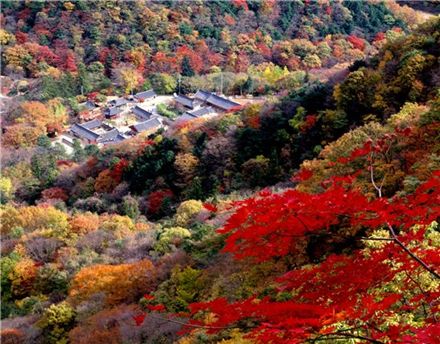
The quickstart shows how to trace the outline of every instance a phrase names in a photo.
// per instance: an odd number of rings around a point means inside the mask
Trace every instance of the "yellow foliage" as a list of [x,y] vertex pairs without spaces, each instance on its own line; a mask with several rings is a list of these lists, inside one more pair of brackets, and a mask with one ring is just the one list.
[[96,265],[82,269],[73,279],[69,293],[70,297],[75,304],[82,302],[97,293],[104,293],[106,298],[107,305],[115,305],[123,302],[127,303],[136,301],[138,297],[144,293],[149,292],[155,284],[156,274],[156,270],[153,264],[148,259],[129,264],[113,265]]
[[[183,180],[185,182],[189,181],[193,176],[199,162],[198,160],[193,154],[189,153],[179,153],[176,157],[174,164],[179,175]],[[184,137],[187,138],[186,134]]]
[[109,215],[102,217],[103,223],[102,221],[101,227],[102,229],[110,231],[115,234],[117,238],[122,238],[136,229],[132,219],[127,216],[115,215]]
[[176,222],[177,225],[182,226],[186,226],[193,216],[199,213],[203,208],[203,204],[201,201],[197,200],[188,200],[181,203],[177,210],[175,218]]
[[11,179],[6,177],[0,177],[0,201],[3,202],[4,202],[11,198],[13,190],[13,187]]
[[15,45],[5,50],[4,55],[7,64],[11,65],[15,67],[23,67],[25,57],[30,57],[29,53],[28,53],[27,49],[20,45]]
[[0,231],[2,235],[6,235],[15,227],[22,227],[22,223],[19,217],[20,214],[16,207],[14,207],[10,205],[7,205],[1,208],[0,209],[0,225],[1,231]]
[[9,33],[3,29],[0,29],[0,44],[2,45],[6,45],[10,42],[14,42],[15,40],[15,36]]
[[75,5],[73,3],[69,2],[65,2],[64,5],[65,9],[69,11],[71,11],[75,9]]
[[22,227],[27,232],[31,232],[37,230],[44,230],[48,236],[52,236],[60,238],[65,238],[69,233],[69,226],[67,214],[51,206],[46,207],[38,206],[31,206],[19,208],[18,210],[10,206],[8,206],[3,208],[2,213],[2,233],[9,233],[10,230],[15,227]]
[[14,266],[13,270],[9,273],[8,277],[11,281],[13,294],[19,296],[23,296],[27,294],[32,290],[33,282],[36,276],[37,269],[33,260],[29,259],[22,259]]

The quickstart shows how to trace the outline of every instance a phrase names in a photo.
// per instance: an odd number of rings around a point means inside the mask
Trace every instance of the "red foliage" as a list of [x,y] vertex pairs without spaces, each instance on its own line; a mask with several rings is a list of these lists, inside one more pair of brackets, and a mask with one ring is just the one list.
[[51,187],[53,188],[45,189],[42,193],[42,199],[45,201],[53,199],[58,199],[64,201],[65,201],[68,199],[68,195],[66,194],[65,190],[59,187]]
[[134,321],[135,319],[136,326],[138,326],[142,325],[145,319],[146,315],[144,314],[139,314],[141,315],[133,316]]
[[148,197],[148,213],[153,214],[157,214],[158,212],[161,208],[165,200],[173,197],[173,195],[172,191],[167,189],[168,190],[160,190],[150,193]]
[[385,33],[381,32],[377,33],[374,39],[375,42],[384,40],[385,38]]
[[300,131],[304,133],[311,129],[313,127],[314,127],[317,121],[317,116],[315,115],[309,115],[305,117],[305,121],[300,127]]
[[203,207],[209,211],[214,213],[217,212],[217,207],[213,204],[209,203],[205,203],[204,202]]
[[305,181],[309,179],[313,176],[313,172],[309,170],[305,169],[301,169],[298,173],[296,173],[294,177],[293,176],[292,181],[297,182]]
[[49,47],[45,46],[40,46],[36,57],[37,57],[38,62],[43,61],[49,64],[53,64],[58,58],[58,56],[54,53],[52,51]]
[[66,71],[72,72],[76,72],[77,70],[77,68],[75,60],[75,56],[73,52],[72,51],[68,51],[66,54],[65,63],[64,67]]
[[264,43],[260,42],[261,43],[257,43],[257,48],[261,55],[267,59],[271,59],[272,55],[271,49]]
[[22,44],[26,42],[27,42],[28,38],[28,34],[24,33],[20,31],[17,31],[15,35],[15,36],[17,43]]
[[347,37],[347,40],[352,44],[355,49],[359,49],[359,50],[363,51],[365,47],[365,41],[357,36],[351,35]]
[[[438,328],[433,317],[427,317],[428,326],[423,329],[413,328],[407,325],[389,326],[387,332],[379,328],[394,312],[395,306],[412,312],[426,304],[438,309],[434,302],[440,297],[440,291],[424,291],[403,302],[401,293],[397,292],[374,296],[368,292],[379,284],[385,285],[401,273],[406,273],[405,284],[414,285],[413,277],[407,272],[420,269],[420,265],[394,241],[385,241],[382,248],[369,251],[368,255],[358,249],[350,255],[332,254],[319,264],[290,271],[278,279],[279,287],[277,291],[291,295],[291,300],[281,302],[268,297],[260,299],[253,297],[232,303],[222,298],[208,302],[189,305],[192,317],[202,311],[214,312],[214,320],[207,327],[213,332],[236,323],[250,320],[257,325],[250,329],[250,335],[262,343],[298,343],[315,336],[335,335],[339,329],[331,324],[343,321],[348,328],[364,329],[371,341],[383,339],[394,342],[404,339],[408,342],[434,343],[438,336]],[[400,231],[399,240],[403,245],[422,241],[427,228],[422,226],[417,230],[407,230],[417,224],[428,224],[435,220],[440,212],[440,171],[435,173],[410,196],[397,196],[390,200],[384,199],[369,200],[360,193],[348,190],[340,185],[350,181],[351,177],[335,177],[324,192],[314,195],[291,190],[278,194],[265,190],[258,197],[235,203],[238,209],[220,232],[228,235],[224,251],[232,253],[236,258],[243,259],[251,257],[258,261],[287,256],[300,250],[309,235],[328,235],[341,236],[346,229],[368,228],[373,229],[389,225]],[[412,248],[413,253],[422,259],[429,266],[434,267],[440,264],[438,250],[424,248],[420,245]],[[370,144],[353,152],[352,156],[360,156],[380,147],[374,147]],[[192,320],[193,324],[202,325],[200,321]],[[356,335],[346,331],[347,336]]]
[[121,182],[123,173],[126,168],[127,168],[129,164],[127,160],[125,159],[121,159],[111,170],[110,175],[117,184],[118,184]]
[[246,1],[247,0],[233,0],[232,3],[232,4],[238,8],[242,8],[247,11],[248,9],[249,11],[248,5]]
[[250,64],[250,61],[248,55],[244,52],[240,52],[236,60],[234,68],[237,73],[244,72],[246,72]]
[[196,73],[200,73],[202,71],[203,67],[203,63],[202,56],[191,49],[187,46],[182,46],[177,49],[176,54],[180,64],[181,64],[181,62],[185,56],[189,59],[191,67]]
[[162,52],[158,52],[152,57],[151,61],[151,65],[150,70],[157,72],[163,73],[167,73],[169,74],[173,72],[177,72],[180,70],[180,66],[176,57],[168,56],[164,53]]

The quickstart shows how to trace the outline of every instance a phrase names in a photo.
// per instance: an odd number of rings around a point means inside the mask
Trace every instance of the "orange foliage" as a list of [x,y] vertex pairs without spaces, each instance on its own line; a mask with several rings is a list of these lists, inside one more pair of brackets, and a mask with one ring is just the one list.
[[96,191],[100,193],[111,192],[118,184],[112,176],[112,171],[108,169],[106,169],[101,172],[100,173],[96,179],[94,187]]
[[70,288],[69,295],[74,303],[78,303],[87,299],[97,293],[104,293],[106,298],[107,305],[116,305],[125,302],[134,302],[144,293],[152,290],[156,283],[156,270],[151,261],[146,259],[134,263],[115,265],[96,265],[84,268],[74,277]]
[[11,328],[5,328],[7,329],[3,329],[0,333],[0,342],[4,344],[20,344],[24,343],[24,335],[22,331],[17,329]]
[[71,227],[71,231],[74,233],[81,234],[85,234],[93,231],[98,229],[100,222],[99,216],[88,212],[88,213],[77,214],[72,217],[69,222]]

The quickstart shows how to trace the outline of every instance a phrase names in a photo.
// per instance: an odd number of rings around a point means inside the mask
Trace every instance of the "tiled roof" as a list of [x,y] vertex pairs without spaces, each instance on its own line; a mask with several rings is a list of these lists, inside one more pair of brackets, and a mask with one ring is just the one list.
[[146,120],[150,119],[150,118],[152,115],[153,114],[149,111],[138,106],[135,106],[132,110],[132,111],[139,119]]
[[193,99],[190,98],[183,95],[174,95],[174,100],[179,103],[186,107],[193,109]]
[[127,104],[129,102],[124,98],[120,98],[110,101],[110,105],[111,104],[117,107],[122,106]]
[[194,96],[194,98],[199,100],[203,102],[204,102],[208,99],[211,94],[211,93],[206,91],[200,90],[198,90]]
[[144,122],[141,122],[131,126],[130,128],[131,128],[137,132],[142,132],[147,130],[154,129],[161,127],[163,125],[162,122],[159,117],[155,117],[153,118],[148,120]]
[[90,101],[85,102],[84,106],[89,110],[92,110],[96,108],[97,106],[94,102],[89,100]]
[[241,106],[240,104],[232,101],[228,99],[218,96],[212,93],[206,101],[209,104],[217,107],[222,109],[226,111],[229,111],[233,109]]
[[238,108],[242,105],[225,98],[217,95],[213,93],[201,90],[198,90],[194,97],[196,99],[203,102],[221,109],[225,111],[230,111],[234,109]]
[[112,108],[107,108],[105,111],[105,115],[108,116],[115,116],[123,112],[123,110],[117,107],[110,107]]
[[97,142],[108,141],[113,140],[117,137],[119,133],[118,129],[114,128],[100,135],[98,139],[97,138]]
[[157,95],[153,89],[152,89],[138,93],[134,95],[134,98],[138,99],[142,99],[142,100],[154,97]]
[[102,134],[97,140],[98,143],[101,143],[105,145],[105,144],[114,143],[120,142],[126,139],[119,131],[117,128],[114,128]]
[[100,120],[96,119],[90,121],[82,123],[81,126],[90,130],[91,130],[95,128],[99,127],[103,124],[102,123]]
[[176,119],[176,122],[192,120],[196,119],[197,117],[190,114],[191,113],[186,112],[180,116]]
[[87,140],[93,141],[98,139],[99,135],[90,130],[83,126],[79,124],[75,124],[70,127],[70,131],[77,136],[84,139],[89,139]]
[[197,118],[200,117],[207,115],[214,112],[213,108],[211,107],[204,107],[196,110],[185,112],[192,116]]

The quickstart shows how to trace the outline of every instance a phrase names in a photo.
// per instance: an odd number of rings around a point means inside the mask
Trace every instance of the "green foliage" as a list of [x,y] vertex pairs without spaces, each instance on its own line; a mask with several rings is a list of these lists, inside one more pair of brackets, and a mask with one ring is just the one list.
[[[9,276],[13,270],[16,264],[20,260],[20,256],[16,253],[12,253],[7,256],[0,258],[1,276],[1,287],[2,307],[5,301],[6,302],[10,300],[12,296],[12,284]],[[3,319],[4,313],[2,308],[2,317]],[[7,317],[7,315],[4,316]]]
[[43,315],[41,319],[38,324],[42,328],[48,343],[64,344],[68,344],[68,334],[69,330],[73,327],[75,316],[75,310],[66,302],[60,302],[62,303],[52,305],[44,311]]
[[79,140],[75,138],[73,141],[73,150],[72,157],[74,161],[79,163],[80,162],[84,161],[87,155],[87,154],[80,141],[81,140]]
[[162,73],[158,73],[160,74],[153,74],[150,79],[152,87],[160,94],[171,94],[175,92],[177,86],[177,82],[175,78],[174,78],[170,75]]
[[153,189],[156,178],[161,177],[171,190],[175,189],[174,185],[176,178],[176,173],[174,164],[177,147],[175,140],[166,138],[157,144],[145,147],[144,152],[137,157],[136,157],[124,176],[124,178],[129,184],[132,191],[137,194]]
[[167,105],[162,103],[161,103],[156,106],[156,108],[158,113],[163,116],[168,118],[173,119],[177,117],[177,114],[169,109]]
[[59,295],[67,295],[67,291],[69,282],[67,271],[60,271],[57,267],[53,265],[47,264],[38,270],[34,287],[36,291],[38,291],[43,294],[49,294],[53,292],[57,293]]
[[183,76],[190,77],[195,75],[195,73],[190,63],[189,57],[185,56],[182,61],[182,67],[181,65],[182,74]]
[[173,227],[169,228],[165,228],[160,234],[159,239],[154,247],[155,251],[163,253],[168,252],[174,247],[178,246],[185,238],[189,238],[191,236],[191,232],[187,229],[182,227]]
[[185,268],[181,268],[179,265],[173,268],[171,273],[171,277],[165,282],[160,285],[155,293],[156,301],[166,306],[169,311],[176,312],[183,312],[188,310],[187,307],[190,303],[194,302],[202,295],[200,295],[207,286],[207,281],[206,277],[201,270],[194,269],[189,266]]
[[122,214],[126,215],[132,219],[136,219],[140,214],[139,207],[137,199],[129,195],[128,195],[123,198],[121,206],[122,208]]

